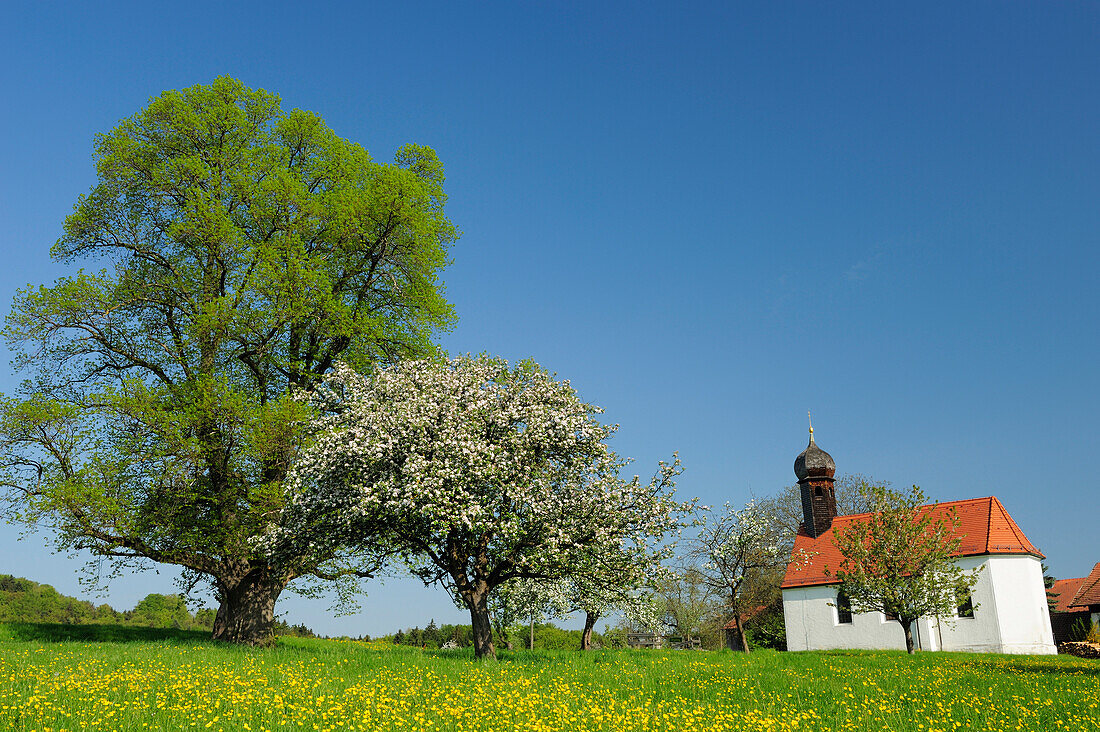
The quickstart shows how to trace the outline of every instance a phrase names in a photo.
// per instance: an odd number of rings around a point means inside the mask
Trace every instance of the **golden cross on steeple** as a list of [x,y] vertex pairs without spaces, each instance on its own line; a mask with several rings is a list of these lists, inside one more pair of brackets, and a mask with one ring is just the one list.
[[807,413],[808,417],[809,427],[810,442],[814,444],[814,438],[813,433],[814,431],[812,425],[812,420],[811,415],[809,409]]

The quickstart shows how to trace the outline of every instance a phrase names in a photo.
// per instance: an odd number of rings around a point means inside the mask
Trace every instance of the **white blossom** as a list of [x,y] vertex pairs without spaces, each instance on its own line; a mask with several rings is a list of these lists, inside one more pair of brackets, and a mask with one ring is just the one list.
[[679,533],[696,502],[676,500],[673,488],[680,461],[662,462],[651,482],[620,478],[625,463],[606,444],[617,428],[599,421],[600,408],[582,402],[567,381],[559,381],[529,360],[511,367],[502,359],[480,356],[441,361],[412,361],[374,370],[363,377],[342,363],[311,397],[324,414],[315,425],[315,441],[304,451],[286,483],[290,499],[279,528],[265,539],[273,554],[316,544],[318,552],[341,547],[358,551],[393,552],[424,582],[441,582],[466,606],[483,605],[489,592],[515,577],[550,580],[587,575],[602,583],[613,582],[612,569],[629,585],[668,554],[663,538]]

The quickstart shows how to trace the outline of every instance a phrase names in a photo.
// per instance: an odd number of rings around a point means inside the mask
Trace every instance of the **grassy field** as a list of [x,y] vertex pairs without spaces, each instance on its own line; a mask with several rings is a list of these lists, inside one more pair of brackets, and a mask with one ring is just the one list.
[[1016,657],[983,655],[844,652],[801,654],[759,652],[747,655],[684,651],[516,652],[496,663],[476,664],[468,653],[409,649],[368,643],[283,639],[272,649],[253,650],[216,645],[197,633],[88,626],[0,625],[0,729],[7,730],[435,730],[609,730],[902,730],[920,732],[967,730],[1100,730],[1100,662],[1063,657]]

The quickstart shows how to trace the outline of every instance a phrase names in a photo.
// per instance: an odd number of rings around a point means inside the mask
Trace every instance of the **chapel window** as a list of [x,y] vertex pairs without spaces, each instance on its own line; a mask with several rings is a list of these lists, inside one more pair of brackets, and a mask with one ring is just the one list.
[[853,624],[853,618],[850,599],[845,593],[838,593],[837,597],[836,606],[837,610],[838,624]]

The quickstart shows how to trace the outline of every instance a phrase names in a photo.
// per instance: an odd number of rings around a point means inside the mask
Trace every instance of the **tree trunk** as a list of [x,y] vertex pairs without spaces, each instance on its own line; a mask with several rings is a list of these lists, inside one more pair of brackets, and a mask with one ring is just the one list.
[[734,623],[734,627],[737,638],[740,645],[740,651],[744,652],[748,652],[749,648],[744,628],[739,614],[735,612],[733,617]]
[[584,628],[582,632],[580,650],[584,651],[591,650],[592,645],[591,640],[594,627],[600,616],[598,612],[594,612],[586,611],[586,615]]
[[470,611],[475,658],[481,660],[486,658],[495,659],[495,649],[493,643],[491,622],[487,601],[488,591],[484,589],[480,591],[464,593],[464,599]]
[[232,643],[252,645],[265,645],[273,642],[272,629],[276,601],[286,585],[286,580],[273,578],[265,569],[256,568],[250,571],[234,585],[228,586],[220,580],[221,602],[214,622],[213,639]]
[[499,625],[496,629],[497,635],[499,639],[506,649],[510,651],[514,650],[513,644],[507,631],[506,625]]
[[914,640],[912,630],[912,621],[903,620],[899,620],[902,626],[904,634],[907,653],[914,654],[915,650]]

